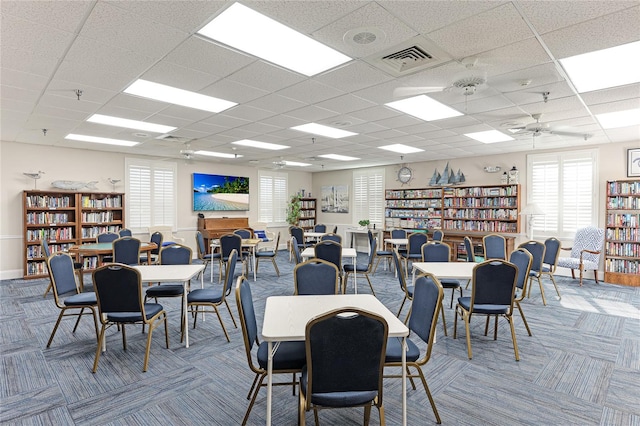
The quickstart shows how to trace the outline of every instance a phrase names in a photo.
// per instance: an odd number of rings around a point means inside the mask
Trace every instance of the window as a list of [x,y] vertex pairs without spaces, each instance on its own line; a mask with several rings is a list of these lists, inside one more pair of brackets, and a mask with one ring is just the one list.
[[145,232],[149,226],[159,226],[164,225],[176,228],[177,206],[177,163],[162,161],[151,161],[127,158],[125,162],[126,172],[127,226],[135,232]]
[[369,170],[354,171],[353,178],[354,197],[353,216],[353,221],[357,222],[364,219],[368,219],[371,225],[375,225],[380,228],[384,225],[384,169],[367,169]]
[[591,225],[596,225],[598,221],[597,212],[598,201],[594,194],[598,194],[597,187],[597,150],[587,150],[544,154],[533,154],[527,156],[528,166],[527,186],[528,190],[528,204],[535,203],[545,212],[544,216],[536,216],[535,221],[536,230],[546,236],[567,237],[573,237],[577,229]]
[[287,197],[288,193],[288,177],[287,173],[271,171],[261,171],[259,173],[259,222],[263,222],[269,224],[286,224]]

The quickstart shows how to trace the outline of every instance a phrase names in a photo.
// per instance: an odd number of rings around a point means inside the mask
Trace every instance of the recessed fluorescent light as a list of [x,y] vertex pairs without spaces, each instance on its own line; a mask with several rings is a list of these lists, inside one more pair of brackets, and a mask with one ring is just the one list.
[[217,113],[237,105],[236,103],[213,97],[165,85],[144,80],[139,79],[124,90],[125,94],[126,93],[186,107]]
[[307,163],[297,162],[291,161],[287,161],[285,160],[283,161],[286,166],[297,166],[302,167],[311,166],[311,164]]
[[308,124],[296,126],[291,128],[292,129],[304,132],[323,136],[336,139],[351,136],[357,135],[357,133],[352,132],[339,129],[315,123],[308,123]]
[[327,154],[323,155],[319,155],[319,157],[336,160],[343,161],[348,161],[359,160],[359,158],[352,157],[334,154]]
[[628,110],[609,113],[597,114],[595,115],[603,128],[610,129],[631,126],[636,125],[640,125],[640,109],[631,109],[633,110]]
[[579,93],[640,82],[640,47],[640,40],[623,45],[561,59],[560,62]]
[[495,130],[489,130],[491,131],[486,131],[463,134],[466,136],[473,139],[486,144],[499,142],[510,141],[515,139],[499,131]]
[[216,152],[203,150],[199,150],[194,152],[194,154],[199,155],[215,157],[226,158],[239,158],[243,156],[241,155]]
[[139,142],[124,140],[115,139],[99,137],[85,135],[73,134],[68,134],[65,139],[95,143],[114,145],[131,147],[139,144]]
[[422,149],[412,147],[402,144],[391,144],[393,145],[381,146],[377,148],[386,150],[403,154],[415,153],[425,151]]
[[348,62],[351,58],[239,3],[235,3],[197,32],[204,36],[286,68],[303,74],[309,77]]
[[145,122],[98,114],[94,114],[86,120],[89,122],[103,124],[113,126],[160,133],[167,133],[176,129],[176,127]]
[[464,115],[464,114],[437,101],[425,95],[421,95],[384,104],[387,106],[426,121],[431,121],[459,116]]
[[232,144],[251,147],[270,150],[279,150],[289,148],[289,146],[287,146],[276,144],[257,141],[251,140],[242,140],[238,141],[232,142]]

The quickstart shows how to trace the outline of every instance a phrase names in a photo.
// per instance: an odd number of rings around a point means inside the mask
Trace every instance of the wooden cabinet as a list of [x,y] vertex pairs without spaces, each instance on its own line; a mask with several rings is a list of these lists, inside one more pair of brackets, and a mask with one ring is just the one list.
[[621,180],[607,182],[605,245],[605,282],[635,286],[640,286],[640,180]]
[[314,229],[316,222],[316,198],[301,198],[300,201],[301,202],[300,217],[298,224],[298,226],[305,230]]
[[[124,226],[124,194],[118,193],[84,193],[60,191],[23,191],[24,255],[24,278],[39,278],[47,276],[46,264],[44,255],[41,248],[41,243],[43,239],[47,240],[51,252],[66,251],[73,245],[85,242],[94,242],[98,233],[110,231],[117,232]],[[96,265],[88,257],[85,261],[85,269],[92,269]]]

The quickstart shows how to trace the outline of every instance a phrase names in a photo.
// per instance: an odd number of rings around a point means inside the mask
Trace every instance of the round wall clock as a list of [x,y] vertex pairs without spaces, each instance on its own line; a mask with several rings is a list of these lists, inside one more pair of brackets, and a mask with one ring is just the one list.
[[412,169],[408,167],[404,166],[399,169],[397,173],[398,181],[399,181],[403,184],[407,183],[412,179],[413,175]]

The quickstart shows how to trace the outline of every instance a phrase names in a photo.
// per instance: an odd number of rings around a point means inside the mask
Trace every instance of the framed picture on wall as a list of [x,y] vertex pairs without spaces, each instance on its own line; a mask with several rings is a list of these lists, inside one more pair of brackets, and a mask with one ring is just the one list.
[[628,159],[627,170],[627,177],[640,177],[640,147],[635,149],[628,149],[627,152]]

